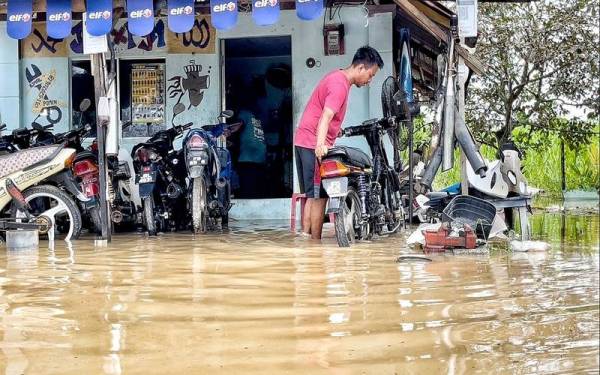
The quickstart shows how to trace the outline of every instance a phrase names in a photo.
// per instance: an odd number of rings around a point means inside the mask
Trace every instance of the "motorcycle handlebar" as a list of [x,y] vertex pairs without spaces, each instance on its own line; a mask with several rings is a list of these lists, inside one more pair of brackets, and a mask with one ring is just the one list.
[[372,131],[377,130],[381,131],[389,129],[396,127],[396,117],[394,116],[378,119],[373,119],[365,121],[360,125],[355,126],[347,127],[342,130],[342,135],[348,137],[350,136],[363,135]]

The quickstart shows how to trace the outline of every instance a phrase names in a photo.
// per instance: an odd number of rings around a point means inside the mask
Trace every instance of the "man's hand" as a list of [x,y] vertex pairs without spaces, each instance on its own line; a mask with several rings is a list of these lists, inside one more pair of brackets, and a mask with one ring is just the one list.
[[328,154],[328,147],[324,145],[317,145],[315,149],[315,154],[318,160],[321,161],[322,157]]

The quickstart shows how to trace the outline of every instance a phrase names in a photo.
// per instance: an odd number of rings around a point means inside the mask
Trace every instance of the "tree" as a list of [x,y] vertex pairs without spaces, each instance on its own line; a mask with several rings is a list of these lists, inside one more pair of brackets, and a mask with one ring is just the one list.
[[[510,138],[514,129],[520,127],[529,132],[547,132],[555,130],[572,144],[586,143],[597,124],[600,92],[599,72],[599,32],[598,28],[599,2],[595,0],[541,0],[528,3],[479,3],[479,39],[476,54],[487,66],[486,74],[474,76],[467,93],[467,117],[478,139],[483,143],[500,145]],[[566,123],[557,119],[574,116],[574,121]]]

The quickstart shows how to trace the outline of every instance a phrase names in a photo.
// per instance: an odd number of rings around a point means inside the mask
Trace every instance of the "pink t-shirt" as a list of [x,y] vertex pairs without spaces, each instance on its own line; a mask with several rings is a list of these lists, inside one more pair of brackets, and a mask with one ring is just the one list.
[[306,106],[295,133],[294,142],[295,145],[312,149],[316,149],[318,123],[324,107],[331,109],[335,114],[330,123],[325,142],[329,148],[333,145],[341,127],[346,111],[348,94],[351,86],[343,71],[337,70],[326,75],[319,83],[313,92]]

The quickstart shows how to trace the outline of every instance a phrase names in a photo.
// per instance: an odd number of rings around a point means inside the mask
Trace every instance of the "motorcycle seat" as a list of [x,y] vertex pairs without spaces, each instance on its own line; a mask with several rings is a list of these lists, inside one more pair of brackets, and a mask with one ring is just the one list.
[[61,146],[48,146],[46,147],[39,147],[23,150],[13,153],[0,156],[0,178],[21,170],[38,163],[51,156],[61,148]]
[[88,159],[90,158],[94,160],[97,160],[97,158],[96,154],[90,151],[86,150],[84,151],[78,152],[75,157],[74,162],[76,162],[84,159]]
[[336,146],[331,148],[325,158],[326,159],[336,157],[340,157],[351,164],[360,168],[372,168],[372,161],[371,157],[361,150],[357,148],[346,146]]

